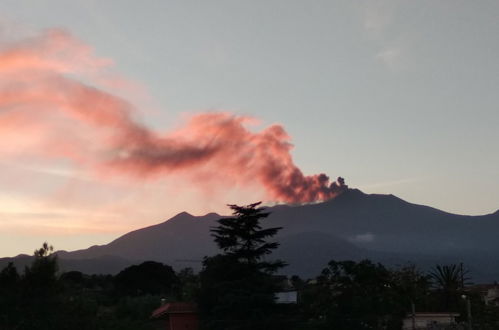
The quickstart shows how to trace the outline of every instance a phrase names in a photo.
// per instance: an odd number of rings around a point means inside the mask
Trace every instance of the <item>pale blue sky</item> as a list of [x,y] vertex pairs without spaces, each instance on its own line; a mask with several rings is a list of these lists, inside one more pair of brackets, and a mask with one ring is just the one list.
[[[147,103],[155,109],[142,114],[142,120],[159,130],[174,126],[182,113],[210,110],[227,110],[260,118],[263,124],[281,123],[293,137],[295,162],[308,174],[324,172],[333,177],[344,176],[349,185],[370,193],[392,193],[411,202],[429,205],[450,212],[466,214],[483,214],[497,211],[499,205],[499,1],[434,1],[268,1],[41,1],[3,0],[0,4],[0,34],[3,38],[47,28],[62,27],[92,46],[98,55],[113,58],[118,72],[143,86],[151,97]],[[30,242],[26,249],[29,253],[45,239],[50,239],[57,248],[68,249],[106,242],[130,229],[158,222],[184,208],[189,204],[175,203],[165,208],[158,200],[159,205],[149,202],[149,208],[157,208],[111,232],[61,237],[60,233],[23,234],[15,219],[6,215],[0,217],[0,239],[11,239],[10,247],[0,247],[0,256],[24,251],[13,242],[24,239]],[[0,194],[12,202],[28,198],[36,202],[44,190],[26,187],[3,189],[0,181]],[[223,204],[208,203],[190,212],[197,213],[212,208],[219,212],[224,210]]]

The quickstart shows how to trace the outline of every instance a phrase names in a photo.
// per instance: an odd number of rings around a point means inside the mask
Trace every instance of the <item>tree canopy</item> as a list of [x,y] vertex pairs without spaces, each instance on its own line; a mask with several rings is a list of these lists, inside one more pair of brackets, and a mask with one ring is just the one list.
[[116,290],[122,295],[158,294],[169,295],[173,295],[178,279],[172,267],[155,261],[147,261],[138,265],[134,265],[126,268],[116,275],[115,280]]
[[276,241],[269,241],[282,228],[263,228],[261,221],[268,217],[269,213],[264,211],[259,202],[245,206],[229,205],[233,212],[232,217],[218,219],[219,226],[210,229],[215,241],[223,253],[204,259],[202,271],[200,275],[201,285],[200,297],[199,302],[207,329],[252,329],[256,328],[265,329],[265,324],[273,310],[274,302],[274,294],[277,289],[276,282],[272,275],[285,264],[278,260],[270,261],[265,258],[280,245]]
[[[260,261],[264,256],[269,254],[280,245],[276,242],[269,242],[267,240],[277,234],[281,227],[268,228],[263,229],[260,223],[263,219],[268,217],[270,213],[264,212],[264,208],[258,207],[262,202],[246,205],[248,206],[228,205],[233,211],[233,217],[218,219],[219,226],[215,227],[210,230],[215,241],[220,249],[223,250],[225,255],[237,258],[239,262],[244,262],[248,264],[259,264],[268,270],[272,271],[272,265],[268,263],[261,263]],[[275,265],[278,269],[282,264],[276,263]]]

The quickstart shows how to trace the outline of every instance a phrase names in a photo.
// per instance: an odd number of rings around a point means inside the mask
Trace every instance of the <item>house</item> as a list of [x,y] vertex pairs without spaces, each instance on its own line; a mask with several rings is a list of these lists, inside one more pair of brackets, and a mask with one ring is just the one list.
[[492,284],[481,284],[469,286],[465,289],[470,292],[474,293],[479,294],[482,299],[486,305],[490,305],[499,306],[499,283],[494,283]]
[[152,313],[151,318],[156,321],[156,329],[161,330],[199,330],[199,321],[196,304],[191,303],[173,302],[171,303],[166,303],[161,306]]
[[297,291],[293,290],[294,291],[286,291],[276,292],[274,295],[275,302],[278,304],[296,304],[298,299],[297,296],[298,296]]
[[274,293],[274,299],[277,304],[296,304],[298,300],[298,292],[294,287],[291,281],[286,276],[278,275],[274,275],[274,279],[278,283],[279,291]]
[[446,329],[443,327],[457,324],[456,323],[456,318],[460,315],[457,313],[450,313],[421,313],[409,314],[403,321],[403,330],[424,329]]

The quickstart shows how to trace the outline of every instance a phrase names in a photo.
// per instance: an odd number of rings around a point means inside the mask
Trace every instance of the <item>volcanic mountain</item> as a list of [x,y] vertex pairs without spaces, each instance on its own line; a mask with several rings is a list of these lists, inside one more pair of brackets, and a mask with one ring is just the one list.
[[[470,216],[451,214],[427,206],[412,204],[392,195],[367,194],[355,189],[350,189],[337,197],[322,203],[302,205],[277,205],[267,209],[271,214],[264,222],[267,227],[283,227],[276,238],[281,244],[272,257],[283,259],[290,265],[284,269],[283,273],[310,276],[318,275],[330,259],[340,260],[368,258],[392,266],[405,264],[411,262],[427,268],[439,263],[463,262],[471,269],[474,280],[485,281],[499,279],[499,241],[496,237],[499,230],[499,212],[480,216]],[[63,269],[73,269],[91,273],[115,273],[127,265],[146,260],[154,260],[166,263],[178,268],[187,267],[200,268],[203,257],[217,254],[217,249],[210,235],[209,228],[216,225],[220,215],[212,213],[202,216],[194,216],[184,212],[162,223],[130,232],[107,244],[70,252],[57,251]],[[5,258],[0,260],[1,266],[12,258]],[[29,259],[25,256],[16,260],[24,259],[24,264]]]

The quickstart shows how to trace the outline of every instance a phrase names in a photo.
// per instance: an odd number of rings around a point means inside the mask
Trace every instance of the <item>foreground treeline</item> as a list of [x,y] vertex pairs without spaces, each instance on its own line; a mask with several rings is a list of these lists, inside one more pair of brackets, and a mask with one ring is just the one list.
[[[262,292],[279,291],[282,277],[270,277],[266,279],[249,278],[245,275],[237,274],[241,282],[230,284],[231,269],[225,268],[227,284],[211,278],[212,274],[202,273],[203,280],[189,268],[175,273],[171,267],[152,261],[129,267],[115,276],[107,275],[86,275],[75,271],[57,274],[57,258],[48,254],[37,256],[33,264],[21,275],[11,263],[0,272],[0,329],[155,329],[155,324],[150,318],[151,312],[160,305],[161,298],[167,301],[201,301],[204,328],[219,329],[400,329],[402,320],[410,312],[412,303],[418,312],[459,312],[462,316],[459,321],[467,322],[466,301],[462,298],[463,294],[471,298],[474,324],[474,329],[499,329],[499,308],[492,306],[486,306],[479,295],[463,288],[458,266],[444,266],[448,269],[442,273],[424,273],[411,266],[392,270],[368,260],[358,262],[350,261],[331,261],[319,276],[311,280],[304,280],[295,275],[288,280],[298,292],[298,304],[282,305],[273,304],[273,295],[266,295]],[[201,295],[201,280],[209,286]],[[219,259],[221,267],[227,267]]]
[[[468,273],[462,265],[436,266],[431,272],[423,272],[411,265],[393,269],[368,261],[331,261],[317,277],[307,280],[294,276],[287,281],[275,274],[286,265],[284,261],[272,260],[270,254],[279,246],[271,239],[281,228],[262,228],[260,222],[269,215],[257,203],[243,207],[231,205],[234,217],[220,219],[217,227],[212,228],[212,234],[221,251],[218,255],[204,258],[202,271],[196,275],[190,268],[175,272],[170,266],[151,261],[126,268],[117,275],[86,275],[75,271],[63,273],[58,271],[57,259],[48,243],[35,252],[33,264],[19,271],[11,263],[0,272],[0,329],[38,330],[79,329],[156,329],[158,324],[150,318],[151,313],[163,301],[185,301],[198,303],[202,329],[215,330],[284,329],[288,330],[325,329],[349,330],[366,329],[401,329],[402,319],[414,309],[418,312],[458,312],[461,316],[458,321],[466,323],[468,315],[467,304],[469,300],[473,318],[473,329],[499,329],[499,311],[497,307],[484,304],[479,293],[470,290]],[[285,289],[298,291],[298,304],[275,304],[274,294]]]
[[479,292],[472,290],[472,286],[466,286],[468,278],[465,271],[459,265],[436,266],[431,272],[422,272],[413,265],[391,269],[367,260],[358,262],[350,261],[331,261],[328,265],[314,281],[305,283],[296,278],[291,278],[296,281],[295,287],[299,288],[301,301],[298,305],[299,314],[303,316],[303,322],[309,326],[304,329],[401,329],[403,319],[413,312],[455,312],[461,315],[457,320],[466,329],[469,325],[467,305],[469,300],[473,316],[473,329],[499,329],[499,307],[485,304]]
[[197,285],[194,274],[188,270],[177,273],[169,266],[154,262],[146,262],[136,266],[128,267],[115,276],[107,275],[86,275],[76,271],[62,273],[58,272],[57,257],[51,253],[52,248],[45,243],[34,255],[34,261],[21,274],[11,263],[0,272],[0,329],[52,330],[65,329],[128,329],[132,330],[151,329],[149,318],[152,310],[157,308],[162,298],[173,300],[191,299],[191,296],[182,296],[188,293],[190,285]]

